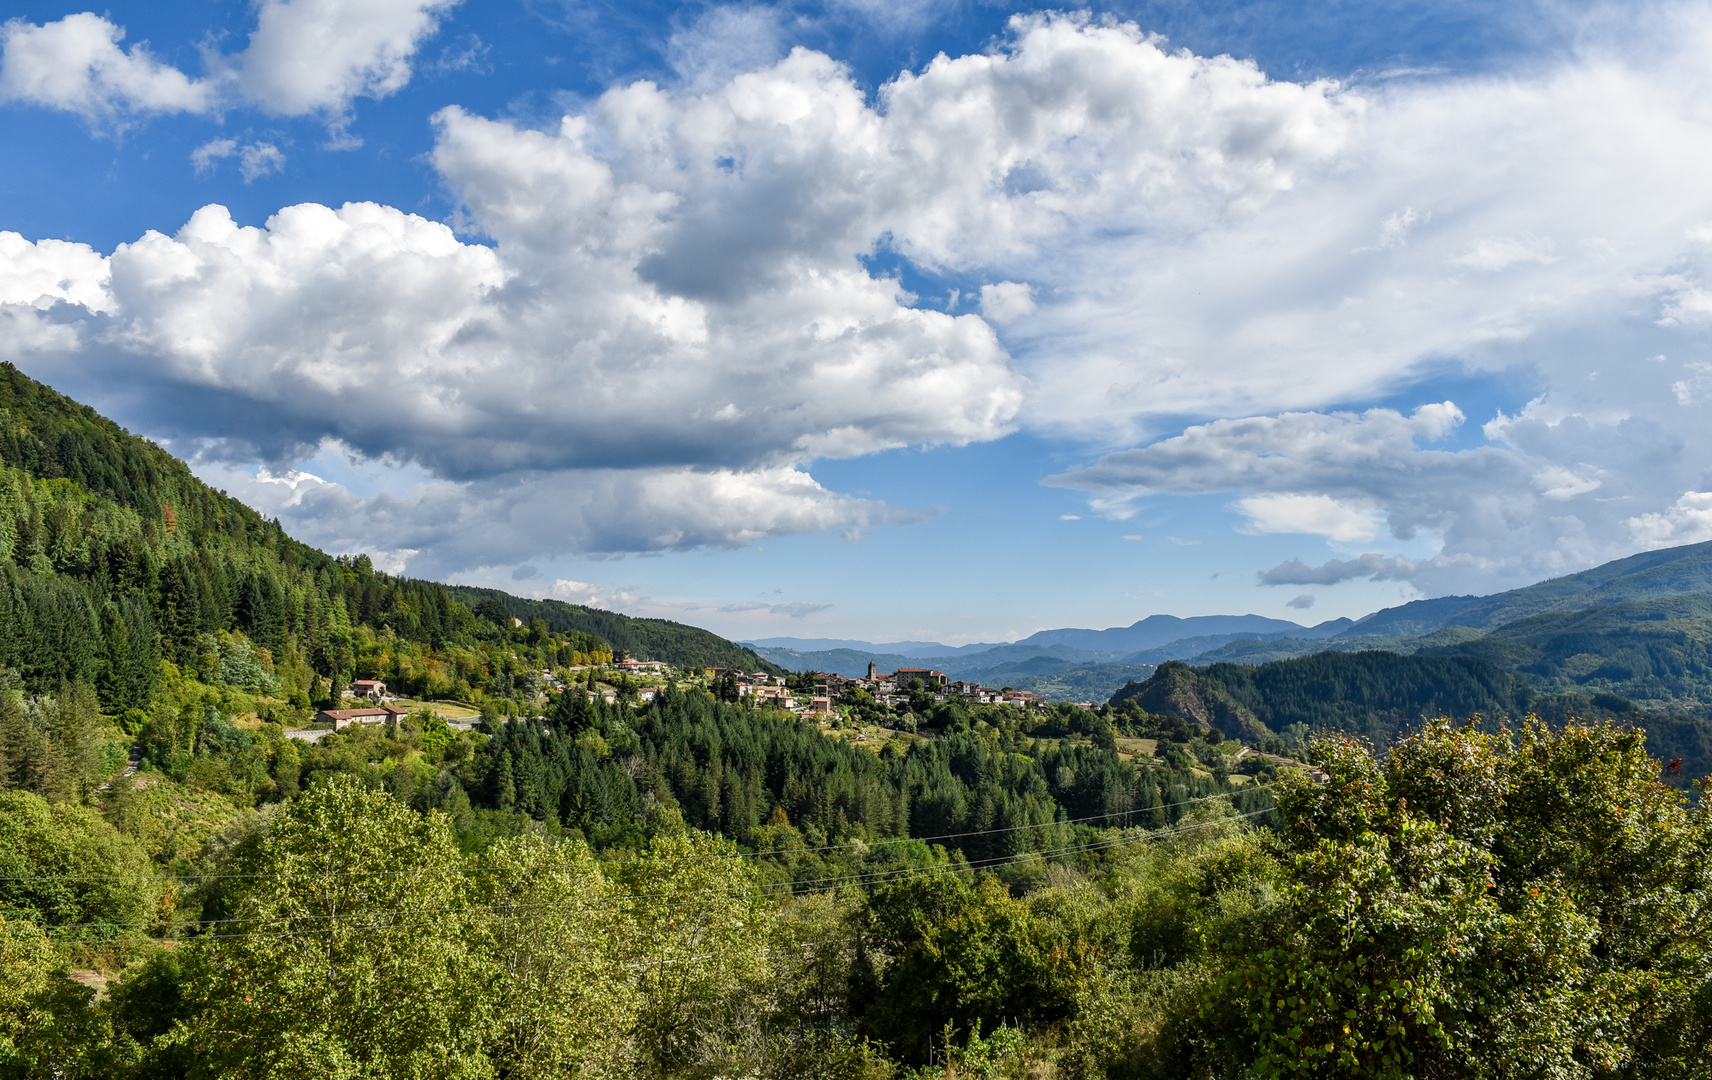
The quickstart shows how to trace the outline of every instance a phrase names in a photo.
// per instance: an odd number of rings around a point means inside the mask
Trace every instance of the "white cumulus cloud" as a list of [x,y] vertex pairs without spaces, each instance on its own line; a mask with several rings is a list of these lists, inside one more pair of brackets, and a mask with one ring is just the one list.
[[[257,7],[257,24],[244,50],[229,54],[208,53],[209,75],[198,79],[154,58],[145,45],[121,48],[127,31],[104,17],[86,11],[40,25],[14,18],[0,28],[0,101],[17,101],[77,113],[100,125],[147,113],[210,113],[248,102],[279,116],[323,115],[334,124],[336,134],[356,97],[383,98],[403,88],[411,79],[415,54],[458,0],[263,0]],[[280,151],[259,143],[246,163],[246,172],[261,176]]]
[[[1421,406],[1409,415],[1383,408],[1359,413],[1294,413],[1216,421],[1139,449],[1110,453],[1086,468],[1052,477],[1049,483],[1088,492],[1096,508],[1118,518],[1130,514],[1135,500],[1156,494],[1240,493],[1233,506],[1249,531],[1318,535],[1341,544],[1361,544],[1383,534],[1400,543],[1436,537],[1440,550],[1432,558],[1406,559],[1370,554],[1313,567],[1295,559],[1262,575],[1264,584],[1332,584],[1351,579],[1408,580],[1429,591],[1516,584],[1577,569],[1634,550],[1632,527],[1623,523],[1636,506],[1675,498],[1673,473],[1691,464],[1680,445],[1651,420],[1615,417],[1598,423],[1581,415],[1556,413],[1543,401],[1516,417],[1501,417],[1486,426],[1490,442],[1460,450],[1434,448],[1463,418],[1453,402]],[[1604,473],[1627,477],[1621,501],[1602,502]]]
[[1531,237],[1484,237],[1474,241],[1468,248],[1451,260],[1453,266],[1477,271],[1493,273],[1524,263],[1549,263],[1555,261],[1551,253],[1551,242]]
[[512,475],[500,483],[430,482],[362,497],[345,486],[302,473],[252,476],[244,469],[207,461],[197,467],[200,476],[268,514],[279,516],[297,536],[332,551],[381,550],[398,552],[412,573],[445,577],[464,570],[536,557],[739,546],[782,533],[834,530],[853,535],[873,527],[918,519],[921,515],[829,491],[803,471],[790,467],[743,470],[669,467],[637,469],[579,469]]
[[264,0],[257,8],[257,28],[250,36],[247,48],[231,60],[240,92],[277,114],[290,115],[343,112],[356,97],[382,98],[403,88],[412,76],[412,60],[421,43],[436,31],[440,19],[458,0]]
[[1381,516],[1370,507],[1350,505],[1323,494],[1270,493],[1241,498],[1233,507],[1248,519],[1248,526],[1253,532],[1312,534],[1347,543],[1371,540],[1378,534],[1383,523]]
[[993,323],[1006,324],[1033,313],[1037,308],[1030,288],[1027,284],[1008,281],[983,285],[980,290],[980,305],[983,316]]
[[68,302],[95,314],[109,310],[112,302],[105,285],[108,274],[107,260],[87,245],[49,239],[32,243],[16,232],[0,231],[0,307],[15,306],[46,308],[57,302]]
[[1662,511],[1644,513],[1625,521],[1636,541],[1644,550],[1712,540],[1712,491],[1689,491],[1684,493],[1669,507]]
[[0,27],[0,101],[20,101],[77,113],[93,121],[105,122],[126,114],[140,113],[207,112],[215,106],[213,88],[207,81],[191,79],[172,66],[157,62],[143,43],[123,50],[124,29],[97,15],[85,11],[42,26],[14,18]]
[[[1295,115],[1250,120],[1268,139],[1295,132],[1296,148],[1272,168],[1238,175],[1287,178],[1227,205],[1231,179],[1184,175],[1179,187],[1133,186],[1130,207],[1081,206],[1048,170],[1027,170],[1034,199],[1054,202],[1056,217],[1033,219],[1027,246],[979,260],[982,274],[1032,282],[1041,305],[1008,343],[1034,388],[1020,419],[1029,426],[1106,446],[1147,442],[1181,429],[1182,419],[1315,409],[1378,397],[1451,364],[1473,372],[1532,367],[1543,384],[1606,400],[1608,412],[1647,413],[1671,382],[1660,373],[1587,392],[1588,372],[1671,350],[1661,328],[1703,340],[1712,252],[1698,236],[1712,213],[1712,190],[1689,180],[1712,169],[1712,84],[1703,75],[1712,22],[1702,6],[1656,8],[1669,33],[1632,46],[1588,36],[1580,51],[1502,76],[1413,78],[1375,85],[1293,87]],[[1210,139],[1183,153],[1191,161],[1220,161]],[[1116,171],[1106,170],[1100,183],[1120,187]],[[967,232],[1009,238],[1003,227]],[[1203,116],[1219,115],[1211,101],[1198,104]]]

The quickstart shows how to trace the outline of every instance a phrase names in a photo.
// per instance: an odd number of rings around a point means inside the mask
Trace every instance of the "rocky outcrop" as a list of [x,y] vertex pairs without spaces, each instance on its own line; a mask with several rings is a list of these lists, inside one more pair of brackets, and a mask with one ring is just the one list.
[[1171,661],[1160,665],[1146,682],[1130,682],[1112,697],[1113,706],[1132,700],[1148,713],[1181,717],[1199,724],[1205,730],[1218,732],[1225,737],[1252,743],[1261,741],[1272,734],[1253,712],[1221,690],[1206,683],[1195,669],[1180,661]]

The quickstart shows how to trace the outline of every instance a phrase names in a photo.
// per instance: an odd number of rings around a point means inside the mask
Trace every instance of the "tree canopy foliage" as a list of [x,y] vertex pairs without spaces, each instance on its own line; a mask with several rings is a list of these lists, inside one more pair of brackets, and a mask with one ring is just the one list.
[[[1102,708],[973,706],[912,686],[893,707],[853,690],[824,726],[741,698],[734,683],[661,687],[647,703],[618,675],[609,702],[578,662],[668,647],[691,663],[762,665],[694,629],[403,579],[309,549],[95,414],[0,366],[0,1077],[135,1080],[189,1077],[748,1077],[853,1080],[1052,1076],[1073,1080],[1298,1076],[1683,1080],[1712,1073],[1712,804],[1682,787],[1707,759],[1704,722],[1623,727],[1619,679],[1694,681],[1693,604],[1647,600],[1654,630],[1625,632],[1595,612],[1548,613],[1482,645],[1503,655],[1330,654],[1257,667],[1165,665]],[[481,700],[480,730],[457,730],[431,709],[337,732],[286,731],[355,674],[423,694]],[[1626,674],[1590,662],[1595,638],[1624,660]]]

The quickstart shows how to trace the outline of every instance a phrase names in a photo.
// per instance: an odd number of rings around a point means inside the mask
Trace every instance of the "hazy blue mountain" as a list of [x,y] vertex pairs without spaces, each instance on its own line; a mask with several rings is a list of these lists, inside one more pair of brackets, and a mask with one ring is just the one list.
[[785,649],[801,653],[812,653],[839,650],[851,650],[889,656],[926,657],[972,654],[992,649],[1003,643],[979,643],[960,646],[951,646],[936,642],[910,641],[879,643],[848,639],[774,637],[746,641],[747,645],[768,648]]
[[870,661],[883,673],[889,672],[901,667],[923,666],[917,659],[897,654],[886,654],[846,648],[806,651],[767,646],[752,642],[746,644],[764,659],[790,671],[814,670],[832,672],[851,678],[866,676]]
[[1226,615],[1183,618],[1162,614],[1150,616],[1127,627],[1116,627],[1100,630],[1066,628],[1039,632],[1017,643],[1021,646],[1063,644],[1093,652],[1127,656],[1141,650],[1152,649],[1189,637],[1216,635],[1250,635],[1286,633],[1300,637],[1332,636],[1349,625],[1348,620],[1334,620],[1322,634],[1319,627],[1309,628],[1293,622],[1254,615]]
[[[1433,598],[1378,611],[1360,620],[1335,619],[1311,627],[1256,615],[1192,617],[1154,615],[1126,627],[1045,630],[1015,643],[982,643],[954,647],[935,642],[905,641],[879,644],[841,639],[770,638],[750,643],[768,661],[790,670],[821,669],[861,677],[871,660],[881,672],[929,665],[955,678],[1033,690],[1057,699],[1089,697],[1116,678],[1143,678],[1156,665],[1174,660],[1259,665],[1325,652],[1354,652],[1375,649],[1406,655],[1431,652],[1475,655],[1517,668],[1536,682],[1560,691],[1571,684],[1646,700],[1685,702],[1703,692],[1712,699],[1712,686],[1694,650],[1669,646],[1646,627],[1622,628],[1663,618],[1660,609],[1636,603],[1674,596],[1712,593],[1712,542],[1635,555],[1576,574],[1493,595]],[[1552,613],[1564,615],[1611,608],[1610,616],[1565,622],[1529,621],[1525,628],[1475,644],[1489,630]],[[1699,640],[1696,615],[1671,609],[1668,631]],[[1604,643],[1589,636],[1594,622]],[[1642,663],[1641,654],[1664,658]],[[1637,673],[1621,678],[1619,669]]]
[[757,639],[743,643],[770,662],[791,670],[826,670],[852,677],[864,676],[871,661],[882,674],[901,667],[928,666],[960,679],[1034,689],[1005,678],[1033,683],[1047,679],[1052,688],[1036,690],[1056,698],[1085,697],[1116,677],[1116,685],[1166,659],[1188,659],[1232,642],[1263,638],[1284,638],[1316,642],[1330,639],[1353,624],[1347,619],[1330,620],[1312,627],[1256,615],[1181,617],[1157,614],[1129,626],[1101,630],[1066,628],[1039,632],[1016,643],[981,643],[955,647],[938,643],[914,641],[874,643],[857,640],[780,637]]
[[847,649],[804,651],[748,643],[755,652],[770,662],[790,670],[820,670],[834,672],[853,678],[865,675],[871,660],[882,675],[903,667],[927,667],[944,672],[953,679],[990,682],[984,674],[993,668],[1042,658],[1064,667],[1109,662],[1118,658],[1109,654],[1089,652],[1063,645],[1037,646],[1003,645],[969,656],[921,657]]
[[828,651],[839,649],[880,652],[902,652],[904,648],[938,644],[927,642],[902,642],[884,645],[859,640],[820,638],[772,637],[744,640],[745,645],[787,649],[803,652]]
[[955,670],[966,672],[981,672],[1008,664],[1025,662],[1042,657],[1074,665],[1113,662],[1122,658],[1116,654],[1079,648],[1065,644],[1042,645],[1026,643],[1002,645],[981,653],[967,656],[934,658],[934,665],[950,674]]
[[871,654],[877,658],[903,657],[907,659],[964,658],[1005,649],[1004,662],[1017,658],[1019,649],[1031,656],[1042,655],[1047,647],[1062,645],[1085,651],[1089,656],[1125,660],[1136,651],[1158,648],[1191,638],[1206,642],[1181,655],[1189,656],[1226,642],[1246,638],[1286,635],[1296,638],[1315,639],[1332,637],[1353,625],[1350,619],[1330,620],[1312,627],[1251,614],[1236,616],[1202,616],[1183,618],[1167,615],[1152,615],[1131,625],[1104,629],[1063,628],[1041,631],[1014,643],[977,643],[959,646],[923,641],[873,642],[851,639],[777,637],[754,639],[743,643],[761,650],[784,650],[804,656],[843,651]]
[[1004,641],[995,643],[973,643],[961,646],[952,646],[934,643],[892,650],[904,655],[924,659],[941,657],[974,655],[1004,646]]

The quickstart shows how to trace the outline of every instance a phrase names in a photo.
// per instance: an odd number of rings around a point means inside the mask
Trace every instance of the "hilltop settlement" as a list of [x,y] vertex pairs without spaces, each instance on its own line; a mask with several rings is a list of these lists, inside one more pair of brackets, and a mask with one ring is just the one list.
[[[796,712],[819,714],[832,713],[835,704],[856,705],[866,703],[889,707],[909,706],[912,694],[925,694],[934,704],[956,699],[972,704],[1007,704],[1022,707],[1038,707],[1046,703],[1039,694],[1007,688],[994,689],[969,681],[951,681],[943,671],[926,668],[901,668],[886,674],[879,674],[872,662],[865,677],[852,679],[834,672],[810,671],[794,678],[762,672],[747,673],[723,668],[708,668],[704,674],[709,680],[729,682],[741,698],[750,698]],[[791,687],[793,681],[798,685],[794,693]]]

